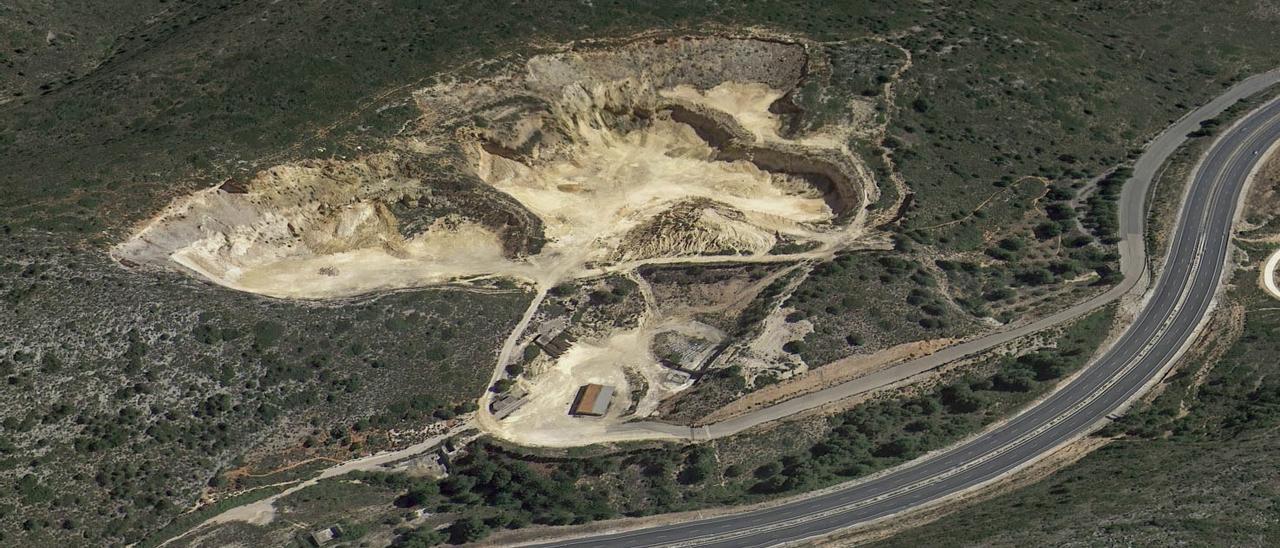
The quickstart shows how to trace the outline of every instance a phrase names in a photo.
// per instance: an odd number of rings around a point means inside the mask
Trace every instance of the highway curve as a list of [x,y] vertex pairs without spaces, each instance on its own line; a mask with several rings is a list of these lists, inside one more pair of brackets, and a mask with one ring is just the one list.
[[[1271,145],[1280,139],[1280,99],[1255,110],[1222,134],[1202,160],[1189,187],[1162,272],[1132,324],[1101,357],[1045,399],[1006,422],[971,439],[868,479],[854,481],[815,496],[801,497],[771,507],[675,524],[554,542],[554,546],[768,546],[801,541],[858,526],[928,505],[985,485],[1026,466],[1101,425],[1109,414],[1120,411],[1159,379],[1189,342],[1212,308],[1225,267],[1237,206],[1249,175]],[[1120,209],[1125,246],[1141,248],[1145,193],[1157,168],[1183,140],[1185,133],[1235,101],[1275,82],[1277,73],[1273,72],[1249,79],[1181,120],[1150,144],[1135,168],[1135,180],[1126,185]]]

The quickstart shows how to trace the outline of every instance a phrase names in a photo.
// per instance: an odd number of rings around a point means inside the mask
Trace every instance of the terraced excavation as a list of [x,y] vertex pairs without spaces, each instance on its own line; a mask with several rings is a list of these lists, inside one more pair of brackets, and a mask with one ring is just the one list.
[[[780,346],[806,334],[778,317],[743,337],[684,314],[660,312],[638,268],[648,265],[743,263],[777,264],[791,271],[799,261],[830,258],[835,252],[857,247],[883,247],[885,239],[866,232],[867,208],[880,194],[862,161],[844,145],[850,132],[867,130],[849,122],[806,133],[787,130],[792,103],[806,76],[822,59],[811,57],[810,46],[797,41],[710,37],[638,40],[612,47],[535,56],[519,68],[483,81],[434,85],[413,94],[421,116],[414,127],[386,144],[388,149],[351,160],[311,160],[275,166],[246,181],[230,181],[177,201],[113,251],[122,264],[178,268],[229,288],[281,298],[330,299],[395,289],[442,284],[487,286],[502,278],[533,287],[536,297],[499,355],[494,375],[495,390],[482,397],[480,424],[500,436],[531,444],[583,443],[592,431],[629,418],[654,416],[663,400],[693,384],[689,377],[718,356],[752,360],[764,369],[778,360],[789,363],[783,375],[803,372]],[[582,327],[580,310],[542,310],[547,291],[574,292],[612,275],[633,279],[646,299],[630,324]],[[578,384],[607,382],[619,396],[602,418],[586,422],[565,413]],[[520,365],[513,358],[517,350],[533,357],[540,325],[558,322],[580,332],[574,349]],[[693,363],[675,363],[652,351],[658,337],[682,351],[696,350]],[[509,418],[500,422],[493,415],[495,392],[511,392]],[[766,286],[756,284],[737,300],[749,301]]]
[[778,136],[783,120],[770,109],[799,83],[807,58],[803,45],[742,39],[708,38],[627,44],[614,50],[534,56],[521,71],[478,82],[434,86],[415,94],[422,113],[417,128],[387,143],[387,150],[352,160],[305,161],[272,167],[248,181],[231,181],[177,201],[114,251],[123,262],[179,267],[231,288],[277,297],[319,299],[350,296],[375,291],[501,277],[542,285],[631,268],[639,261],[697,257],[762,257],[784,242],[841,247],[861,231],[862,205],[875,197],[875,186],[859,178],[859,162],[831,140],[812,137],[794,141]]

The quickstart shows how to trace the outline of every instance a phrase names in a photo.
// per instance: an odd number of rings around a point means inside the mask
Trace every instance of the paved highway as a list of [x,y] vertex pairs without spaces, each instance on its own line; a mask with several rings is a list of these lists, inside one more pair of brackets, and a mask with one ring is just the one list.
[[[773,507],[669,525],[550,543],[555,546],[769,546],[797,542],[876,521],[981,487],[1030,464],[1100,425],[1107,415],[1122,409],[1160,378],[1190,340],[1211,309],[1224,271],[1232,230],[1242,189],[1251,171],[1280,136],[1280,101],[1272,101],[1222,133],[1202,160],[1187,193],[1163,270],[1133,323],[1102,356],[1050,396],[1001,425],[967,441],[872,478],[849,483],[820,495],[800,498]],[[1145,194],[1155,171],[1199,121],[1215,115],[1237,99],[1277,81],[1275,72],[1249,79],[1178,122],[1149,145],[1135,167],[1135,176],[1122,195],[1121,221],[1126,247],[1141,256]],[[1125,269],[1126,277],[1141,276],[1141,266],[1130,259]]]
[[726,420],[696,428],[650,421],[631,422],[610,426],[603,439],[612,438],[617,441],[640,439],[667,439],[701,441],[734,435],[751,428],[858,395],[913,383],[916,378],[942,366],[1077,318],[1108,304],[1134,291],[1146,288],[1147,277],[1143,230],[1146,208],[1145,201],[1159,169],[1186,139],[1187,134],[1199,128],[1200,122],[1216,116],[1240,99],[1280,82],[1280,70],[1272,70],[1249,78],[1229,88],[1221,95],[1176,121],[1147,145],[1133,167],[1133,177],[1124,188],[1119,203],[1122,239],[1119,248],[1123,282],[1095,297],[1042,318],[943,349],[930,355],[900,363],[822,390],[760,408]]

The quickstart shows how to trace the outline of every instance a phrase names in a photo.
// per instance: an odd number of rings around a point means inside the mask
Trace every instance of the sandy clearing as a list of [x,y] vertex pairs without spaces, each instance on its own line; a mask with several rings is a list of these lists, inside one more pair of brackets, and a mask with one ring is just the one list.
[[711,108],[731,115],[746,129],[756,136],[757,141],[781,140],[778,133],[782,123],[776,114],[769,112],[769,107],[785,94],[762,83],[750,83],[724,82],[704,92],[686,84],[659,91],[661,96],[681,100]]
[[276,518],[276,509],[273,502],[265,505],[261,501],[230,509],[206,521],[204,525],[212,525],[239,521],[252,525],[261,526],[269,524]]
[[[778,115],[770,111],[771,105],[786,94],[759,82],[724,82],[705,91],[686,85],[682,85],[658,91],[661,96],[691,103],[723,112],[730,115],[745,129],[754,135],[757,143],[772,142],[792,142],[820,148],[842,148],[842,144],[836,136],[820,133],[812,134],[796,140],[789,140],[780,135],[782,122]],[[852,104],[850,109],[858,107]]]
[[[584,439],[603,434],[607,425],[616,422],[631,404],[630,385],[623,369],[629,368],[638,371],[661,367],[649,353],[647,340],[641,328],[616,332],[604,340],[594,342],[580,341],[559,358],[550,369],[531,381],[523,380],[529,392],[529,401],[505,419],[494,425],[502,438],[528,445],[546,446],[580,445]],[[614,396],[605,417],[577,417],[569,415],[568,411],[579,388],[590,382],[614,387]]]
[[[653,338],[662,333],[673,332],[714,341],[722,340],[725,334],[714,327],[679,316],[659,316],[653,299],[645,299],[646,311],[637,327],[615,331],[597,340],[578,341],[541,373],[529,372],[518,382],[528,392],[526,403],[500,422],[488,413],[479,413],[477,423],[484,430],[503,439],[524,445],[552,447],[570,447],[593,443],[597,440],[625,441],[629,439],[644,439],[652,434],[641,432],[619,435],[612,428],[633,419],[652,416],[662,401],[691,386],[694,382],[686,376],[673,374],[674,370],[661,365],[651,350]],[[615,395],[608,411],[604,417],[578,417],[569,415],[568,411],[579,388],[590,383],[614,386]],[[515,330],[509,340],[512,349],[503,353],[508,361],[526,327]],[[637,275],[633,275],[642,293],[649,290],[648,283]],[[484,410],[492,398],[490,392],[481,401]],[[642,386],[633,386],[633,380],[642,380]]]
[[171,255],[173,261],[229,288],[281,298],[313,298],[318,295],[329,297],[350,296],[372,291],[447,283],[460,278],[497,274],[518,277],[525,275],[528,266],[504,258],[501,244],[493,233],[477,225],[465,224],[455,228],[436,227],[396,248],[384,246],[370,247],[319,255],[304,255],[261,261],[262,257],[245,257],[244,266],[235,266],[235,259],[227,260],[226,255],[245,256],[249,254],[217,233]]
[[[334,298],[370,292],[499,278],[527,281],[539,296],[501,349],[492,380],[501,379],[516,347],[527,342],[528,319],[546,290],[564,282],[611,273],[632,275],[641,265],[724,262],[787,262],[822,258],[857,244],[867,215],[863,210],[839,222],[820,189],[800,175],[766,171],[748,159],[728,161],[690,125],[672,120],[658,105],[679,101],[725,112],[761,143],[783,144],[792,156],[803,151],[852,154],[820,139],[789,140],[779,135],[783,122],[769,107],[785,93],[762,82],[725,81],[704,90],[640,72],[631,76],[607,70],[608,78],[570,78],[572,66],[531,62],[523,85],[543,102],[515,102],[483,110],[498,94],[496,80],[440,89],[441,96],[416,95],[423,110],[444,112],[472,90],[480,96],[455,106],[478,117],[465,128],[434,138],[456,140],[461,153],[449,157],[468,177],[469,190],[481,181],[491,187],[472,195],[452,187],[432,188],[432,177],[410,152],[433,138],[427,133],[405,137],[390,152],[347,160],[312,161],[271,167],[250,180],[200,192],[171,208],[124,246],[119,257],[175,264],[232,289],[285,298]],[[532,445],[578,444],[609,425],[655,413],[661,400],[689,386],[652,357],[652,338],[665,329],[720,340],[725,336],[682,316],[660,316],[651,293],[642,327],[579,343],[544,373],[520,381],[530,401],[500,423],[487,412],[493,393],[481,396],[478,426],[511,440]],[[762,335],[737,349],[752,371],[804,372],[804,363],[781,347],[813,330],[807,321],[789,323],[775,313]],[[579,385],[595,382],[616,387],[614,408],[605,418],[570,418],[566,411]],[[474,204],[477,195],[492,201],[498,215],[448,209],[456,204]],[[784,256],[768,254],[782,241],[815,244],[807,251]],[[522,237],[545,244],[519,248]],[[541,234],[519,232],[531,226],[540,227]]]
[[[840,228],[829,224],[835,215],[817,190],[788,176],[768,173],[749,161],[716,161],[717,152],[689,126],[659,117],[626,132],[610,129],[595,112],[560,113],[566,126],[575,128],[574,144],[560,160],[524,163],[477,145],[469,149],[478,177],[517,200],[543,221],[548,242],[540,254],[529,259],[539,289],[582,276],[615,271],[634,278],[634,269],[647,264],[796,261],[802,256],[828,256],[861,234],[860,220]],[[482,396],[479,423],[484,430],[509,441],[533,446],[574,446],[605,439],[619,441],[627,436],[609,427],[654,414],[662,400],[692,384],[679,381],[654,358],[650,349],[654,335],[672,331],[719,341],[725,335],[680,314],[661,314],[651,294],[646,292],[646,314],[639,328],[612,333],[599,341],[581,341],[543,373],[528,372],[520,382],[528,401],[500,422],[487,413],[492,394]],[[723,85],[710,92],[711,101],[760,134],[777,141],[777,117],[767,110],[781,92],[758,85]],[[806,369],[798,358],[780,349],[786,342],[802,338],[813,327],[807,322],[786,323],[782,314],[773,318],[763,334],[738,351],[760,369],[784,370],[794,374]],[[579,387],[589,383],[609,384],[616,388],[614,405],[604,418],[572,417],[567,411]],[[788,257],[767,255],[783,234],[792,240],[818,242],[817,250]],[[520,326],[507,341],[492,378],[498,380],[525,328]],[[579,101],[593,93],[607,95],[609,87],[570,90]],[[629,373],[645,380],[633,395]],[[587,103],[608,103],[609,97],[595,97]],[[621,414],[634,405],[634,415]]]
[[[579,144],[566,160],[533,167],[477,149],[477,174],[492,186],[513,197],[543,220],[550,250],[593,249],[590,259],[604,260],[614,255],[626,234],[679,203],[698,198],[742,212],[749,224],[762,228],[770,240],[756,250],[760,254],[772,247],[775,232],[806,240],[818,231],[805,225],[830,221],[834,216],[824,200],[813,192],[795,192],[776,184],[774,176],[745,161],[728,162],[713,160],[716,152],[688,126],[668,120],[657,120],[645,127],[622,134],[605,129],[579,125]],[[667,255],[680,249],[679,242],[670,242]]]

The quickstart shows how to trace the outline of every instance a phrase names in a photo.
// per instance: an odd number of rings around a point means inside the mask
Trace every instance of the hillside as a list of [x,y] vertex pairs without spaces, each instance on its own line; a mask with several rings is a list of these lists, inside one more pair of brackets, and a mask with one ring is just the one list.
[[[93,7],[20,0],[0,9],[0,377],[0,542],[26,546],[123,545],[147,539],[200,502],[235,496],[278,474],[304,476],[321,463],[407,445],[469,421],[491,382],[509,334],[546,293],[557,303],[592,303],[601,325],[641,306],[696,315],[698,332],[730,336],[737,346],[691,388],[644,409],[689,424],[753,391],[845,359],[974,335],[1065,307],[1114,283],[1114,212],[1105,177],[1167,123],[1235,80],[1274,67],[1280,9],[1268,2],[724,2],[669,0],[630,2],[476,2],[203,0],[133,1]],[[424,90],[463,89],[445,98],[460,105],[492,88],[495,77],[525,74],[563,84],[527,67],[632,41],[749,36],[808,47],[812,64],[776,64],[787,73],[655,86],[640,102],[682,105],[650,119],[603,99],[588,112],[610,122],[595,128],[563,123],[564,146],[532,144],[491,124],[510,106],[523,124],[570,104],[495,95],[490,117],[460,116],[446,133],[430,125],[447,101],[424,101]],[[548,238],[604,240],[579,268],[658,259],[750,256],[766,264],[749,267],[652,265],[633,273],[639,289],[604,277],[539,288],[539,277],[508,264],[537,253]],[[1266,427],[1231,422],[1261,403],[1242,388],[1194,408],[1177,436],[1114,445],[1096,458],[1156,445],[1197,462],[1210,462],[1206,446],[1238,431],[1240,456],[1266,445]],[[419,260],[401,271],[377,270],[331,292],[305,285],[335,278],[345,265],[291,263],[258,272],[273,298],[236,290],[244,241],[261,245],[268,260],[365,251]],[[812,175],[778,168],[815,149],[839,150],[867,182],[854,200]],[[887,465],[922,448],[888,447],[872,464],[823,468],[821,478],[775,471],[767,495],[797,491]],[[635,515],[745,500],[756,480],[745,476],[728,491],[679,499],[626,500],[617,508]],[[217,222],[147,233],[147,223],[213,188],[238,197],[204,211]],[[675,497],[676,462],[708,463],[700,451],[664,446],[660,455],[651,478],[654,496]],[[887,447],[914,422],[878,420],[902,407],[880,402],[849,415],[879,425],[873,440]],[[928,443],[954,439],[1007,411],[996,397],[992,413],[968,408]],[[848,252],[816,247],[832,241],[849,218],[862,219],[875,241]],[[650,216],[608,191],[618,179],[664,195]],[[781,461],[796,440],[765,437],[741,441],[744,453]],[[219,240],[207,227],[244,216],[275,231]],[[718,149],[715,131],[688,112],[732,120],[743,150]],[[482,248],[479,264],[448,265],[448,277],[423,276],[420,267],[457,256],[457,248]],[[440,149],[475,144],[471,175],[436,162]],[[1260,345],[1232,353],[1253,372],[1221,386],[1267,378]],[[406,486],[393,481],[369,503],[384,512]],[[300,196],[333,189],[356,190],[331,203]],[[118,252],[140,234],[164,234],[137,246],[153,254]],[[1270,330],[1251,311],[1246,329]],[[787,197],[779,211],[759,196]],[[539,160],[506,158],[523,147]],[[624,232],[606,217],[642,228]],[[641,159],[662,169],[634,169]]]

